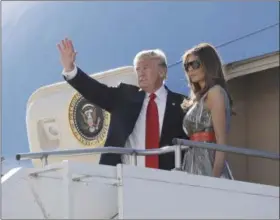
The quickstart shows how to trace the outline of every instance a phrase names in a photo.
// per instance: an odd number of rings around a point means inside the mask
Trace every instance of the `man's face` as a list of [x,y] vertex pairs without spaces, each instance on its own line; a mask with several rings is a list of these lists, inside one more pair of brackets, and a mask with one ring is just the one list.
[[138,61],[135,68],[138,76],[138,81],[139,87],[145,91],[150,93],[153,92],[161,86],[163,81],[164,69],[160,64],[160,60],[156,58],[142,58],[138,60]]

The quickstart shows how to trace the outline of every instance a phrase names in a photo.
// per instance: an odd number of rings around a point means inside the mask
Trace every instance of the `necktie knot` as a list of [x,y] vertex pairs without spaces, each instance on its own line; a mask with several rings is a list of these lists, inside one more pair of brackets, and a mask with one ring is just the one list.
[[157,96],[153,93],[151,94],[150,95],[150,100],[154,100],[156,97]]

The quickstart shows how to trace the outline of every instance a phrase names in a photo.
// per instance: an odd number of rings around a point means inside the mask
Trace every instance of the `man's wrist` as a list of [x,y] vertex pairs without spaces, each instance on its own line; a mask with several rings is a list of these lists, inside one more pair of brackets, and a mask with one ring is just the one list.
[[67,72],[71,72],[75,69],[75,65],[73,63],[71,66],[64,68],[64,71]]
[[67,78],[65,79],[70,80],[74,78],[77,74],[77,68],[75,64],[74,65],[74,66],[72,70],[69,70],[72,68],[64,69],[63,68],[62,74]]

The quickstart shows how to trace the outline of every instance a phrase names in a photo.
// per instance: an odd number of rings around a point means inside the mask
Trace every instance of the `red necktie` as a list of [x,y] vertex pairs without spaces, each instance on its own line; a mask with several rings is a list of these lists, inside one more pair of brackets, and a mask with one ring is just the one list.
[[[147,109],[146,116],[146,149],[159,148],[159,120],[157,104],[155,102],[156,95],[153,92],[150,96],[150,98]],[[146,156],[146,160],[145,161],[146,167],[154,168],[158,168],[159,164],[159,162],[158,155],[148,155],[150,156]]]

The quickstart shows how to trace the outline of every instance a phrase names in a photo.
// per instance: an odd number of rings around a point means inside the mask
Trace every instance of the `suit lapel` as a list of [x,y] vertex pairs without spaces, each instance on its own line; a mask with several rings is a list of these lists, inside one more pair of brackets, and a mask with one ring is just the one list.
[[[134,127],[135,124],[137,120],[139,115],[142,108],[143,103],[145,96],[145,92],[140,90],[136,92],[136,94],[131,96],[130,99],[130,104],[129,108],[124,111],[128,113],[128,115],[131,115],[131,121]],[[131,131],[132,133],[132,130]]]
[[[138,117],[142,108],[142,107],[144,100],[145,96],[145,92],[141,90],[138,91],[138,92],[135,100],[136,104],[137,107],[135,108],[137,109],[136,112],[137,115],[136,120],[137,120]],[[136,121],[134,122],[136,123]]]
[[140,104],[142,105],[145,97],[145,92],[143,90],[139,89],[134,100]]
[[175,103],[173,102],[172,95],[173,95],[171,91],[166,87],[167,91],[167,98],[165,111],[163,121],[162,130],[160,140],[160,144],[162,144],[163,138],[163,137],[167,138],[169,138],[165,135],[168,134],[168,129],[173,129],[168,126],[173,123],[171,123],[172,119],[174,116]]

